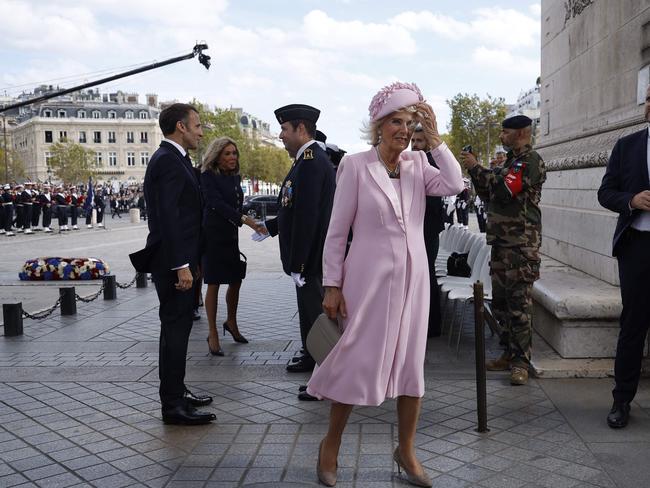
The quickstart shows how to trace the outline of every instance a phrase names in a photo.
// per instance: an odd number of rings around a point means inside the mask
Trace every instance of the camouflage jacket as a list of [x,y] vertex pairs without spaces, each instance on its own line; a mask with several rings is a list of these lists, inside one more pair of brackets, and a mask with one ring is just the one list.
[[539,207],[542,185],[546,178],[546,171],[543,159],[529,145],[525,150],[516,157],[512,151],[508,152],[506,162],[501,166],[490,169],[477,165],[469,170],[476,191],[482,200],[488,204],[487,223],[487,242],[492,245],[508,247],[518,246],[539,248],[541,241],[541,212]]

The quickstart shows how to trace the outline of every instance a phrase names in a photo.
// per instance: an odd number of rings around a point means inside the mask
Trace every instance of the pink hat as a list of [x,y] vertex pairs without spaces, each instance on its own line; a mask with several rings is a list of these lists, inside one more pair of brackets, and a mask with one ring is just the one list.
[[391,113],[401,109],[424,101],[424,98],[416,84],[410,83],[395,82],[382,88],[373,98],[368,108],[371,121],[375,121]]

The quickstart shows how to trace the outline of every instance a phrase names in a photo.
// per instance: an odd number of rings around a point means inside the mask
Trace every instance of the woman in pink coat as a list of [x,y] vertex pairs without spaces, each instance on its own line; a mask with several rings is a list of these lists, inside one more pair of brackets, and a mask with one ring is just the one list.
[[[328,317],[338,320],[344,335],[313,375],[306,390],[311,395],[332,400],[329,430],[320,445],[317,470],[320,482],[328,486],[335,486],[337,457],[343,432],[353,405],[377,406],[387,398],[397,398],[399,444],[393,455],[399,470],[404,469],[410,483],[419,486],[431,486],[431,482],[415,455],[414,439],[424,388],[424,365],[429,305],[429,279],[427,258],[423,235],[425,197],[455,195],[464,188],[460,166],[439,135],[433,111],[414,84],[395,83],[382,89],[371,101],[368,133],[372,147],[368,151],[344,157],[338,169],[336,193],[323,256],[325,296],[323,306]],[[406,151],[414,128],[419,121],[440,170],[428,163],[425,153],[420,151]],[[349,229],[354,232],[347,258],[345,253]]]

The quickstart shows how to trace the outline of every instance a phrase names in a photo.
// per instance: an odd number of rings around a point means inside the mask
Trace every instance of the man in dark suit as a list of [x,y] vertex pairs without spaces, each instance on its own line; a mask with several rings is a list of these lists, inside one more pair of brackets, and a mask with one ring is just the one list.
[[289,155],[296,159],[282,185],[278,199],[279,208],[277,217],[264,222],[271,236],[279,235],[280,254],[284,272],[293,278],[296,289],[303,354],[294,359],[287,367],[288,372],[310,372],[316,364],[306,348],[306,337],[315,320],[322,312],[323,289],[322,284],[322,254],[333,202],[335,187],[335,174],[330,160],[326,153],[315,140],[316,124],[321,111],[307,105],[293,104],[275,110],[275,115],[281,126],[280,137]]
[[[441,325],[440,292],[438,285],[436,276],[435,263],[439,248],[439,234],[444,228],[444,206],[442,201],[442,197],[431,196],[427,196],[424,223],[424,234],[425,244],[429,265],[430,287],[430,304],[428,330],[428,337],[437,337],[441,335]],[[411,142],[412,150],[417,150],[424,151],[430,164],[437,168],[439,168],[430,152],[430,148],[424,136],[422,127],[419,124],[414,131]]]
[[[647,297],[647,279],[650,274],[650,170],[649,133],[647,128],[617,140],[613,149],[598,194],[598,200],[602,206],[619,214],[613,241],[613,255],[618,259],[620,286],[623,307],[621,316],[615,363],[615,386],[613,390],[613,405],[607,418],[608,425],[612,428],[621,428],[626,426],[629,420],[630,404],[636,393],[640,376],[644,344],[650,321],[650,307]],[[650,85],[647,90],[645,106],[645,119],[650,123]]]
[[163,421],[168,424],[204,424],[216,419],[213,414],[198,411],[194,407],[208,405],[213,398],[196,396],[187,390],[184,383],[187,348],[192,324],[193,295],[192,288],[199,261],[202,202],[200,188],[187,151],[196,148],[203,134],[198,112],[191,105],[175,103],[160,112],[159,122],[164,138],[158,150],[152,155],[146,171],[144,183],[144,194],[149,214],[148,226],[149,232],[145,249],[131,255],[131,259],[138,272],[151,272],[160,303],[159,312],[161,327],[159,355],[160,394]]

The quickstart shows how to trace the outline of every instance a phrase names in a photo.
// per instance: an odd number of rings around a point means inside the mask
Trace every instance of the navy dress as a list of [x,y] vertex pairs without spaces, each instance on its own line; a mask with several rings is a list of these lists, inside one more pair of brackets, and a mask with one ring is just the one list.
[[229,175],[217,174],[211,170],[207,170],[200,175],[201,184],[205,205],[203,215],[203,233],[204,243],[202,259],[202,270],[205,284],[229,284],[241,281],[239,261],[238,232],[241,223],[243,199],[243,192],[241,188],[241,177],[237,175]]

